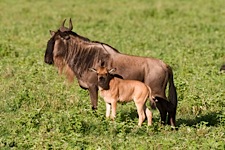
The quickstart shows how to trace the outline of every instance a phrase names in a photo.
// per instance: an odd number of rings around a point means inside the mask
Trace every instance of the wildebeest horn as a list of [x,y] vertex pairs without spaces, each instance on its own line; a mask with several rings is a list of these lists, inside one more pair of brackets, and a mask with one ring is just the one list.
[[65,18],[61,26],[61,27],[65,27],[64,26],[66,20]]
[[70,17],[69,28],[70,32],[73,28],[72,21]]
[[68,28],[64,26],[66,19],[63,21],[61,26],[60,29],[61,32],[70,31],[73,29],[72,21],[70,17],[69,27],[70,28]]

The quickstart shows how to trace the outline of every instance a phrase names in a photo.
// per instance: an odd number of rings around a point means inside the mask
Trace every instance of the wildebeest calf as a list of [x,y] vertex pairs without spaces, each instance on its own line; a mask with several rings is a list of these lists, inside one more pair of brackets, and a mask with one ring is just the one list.
[[133,99],[137,108],[137,111],[139,116],[139,120],[138,125],[141,126],[147,115],[148,125],[152,125],[152,113],[146,106],[146,101],[148,97],[150,100],[151,107],[154,109],[156,107],[155,104],[154,97],[152,97],[150,87],[139,81],[135,80],[124,80],[120,78],[116,77],[112,74],[116,69],[114,68],[109,70],[105,67],[98,67],[97,69],[91,68],[89,69],[92,71],[97,73],[98,81],[98,86],[100,91],[100,95],[104,100],[106,103],[106,117],[109,118],[110,116],[110,108],[112,105],[112,112],[111,117],[114,121],[114,119],[116,115],[116,110],[117,102],[129,102]]

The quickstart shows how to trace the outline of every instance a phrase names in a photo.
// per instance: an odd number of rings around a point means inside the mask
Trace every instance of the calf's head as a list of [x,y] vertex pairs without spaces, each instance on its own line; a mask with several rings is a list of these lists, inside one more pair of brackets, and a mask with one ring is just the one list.
[[110,81],[113,77],[112,73],[116,70],[115,68],[111,69],[107,69],[106,67],[99,67],[96,69],[92,68],[88,69],[93,72],[97,73],[98,82],[98,86],[99,86],[105,90],[108,90],[109,88],[109,83]]

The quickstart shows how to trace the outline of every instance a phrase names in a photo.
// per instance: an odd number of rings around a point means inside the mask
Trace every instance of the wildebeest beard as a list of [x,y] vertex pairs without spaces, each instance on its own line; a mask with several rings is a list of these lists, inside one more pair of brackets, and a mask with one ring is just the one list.
[[45,61],[44,59],[45,63],[49,64],[53,64],[54,63],[53,56],[53,50],[55,42],[53,37],[48,41],[45,55]]

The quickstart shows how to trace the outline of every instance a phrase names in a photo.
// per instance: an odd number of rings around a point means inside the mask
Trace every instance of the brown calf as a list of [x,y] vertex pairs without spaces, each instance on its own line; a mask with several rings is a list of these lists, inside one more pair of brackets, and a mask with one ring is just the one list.
[[98,81],[98,86],[100,91],[100,95],[104,100],[106,103],[106,117],[109,118],[110,116],[110,108],[112,105],[112,111],[111,118],[114,119],[116,115],[116,110],[117,102],[129,102],[133,99],[137,108],[137,111],[139,116],[139,120],[138,125],[141,126],[147,115],[148,125],[152,125],[152,112],[147,108],[145,103],[148,97],[150,100],[151,107],[154,108],[156,107],[155,104],[154,98],[152,96],[150,87],[139,81],[135,80],[124,80],[114,76],[113,74],[110,74],[116,70],[115,68],[109,70],[105,67],[100,67],[96,69],[90,68],[90,70],[97,73]]

